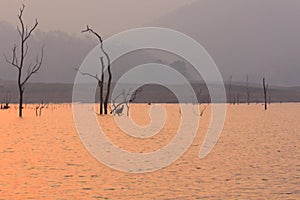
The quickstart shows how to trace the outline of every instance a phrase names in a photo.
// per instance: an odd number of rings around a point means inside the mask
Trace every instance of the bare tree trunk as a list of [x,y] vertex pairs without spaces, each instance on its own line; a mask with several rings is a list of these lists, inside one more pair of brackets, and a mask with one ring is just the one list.
[[103,93],[104,83],[103,85],[104,81],[104,69],[105,67],[103,57],[100,57],[101,65],[101,78],[99,83],[100,85],[99,84],[100,90],[100,115],[103,115]]
[[36,116],[37,117],[38,116],[38,112],[39,106],[36,106],[35,110]]
[[232,82],[232,76],[230,76],[229,85],[229,104],[231,104],[232,103],[231,96]]
[[43,115],[42,114],[42,109],[45,107],[43,106],[42,105],[39,109],[39,116]]
[[268,96],[267,98],[268,90],[268,84],[266,84],[266,81],[264,76],[263,80],[263,84],[264,94],[265,110],[269,109],[268,108],[268,98],[267,100]]
[[103,113],[103,84],[100,84],[99,89],[100,87],[100,95],[99,93],[100,97],[99,106],[100,106],[99,111],[101,116]]
[[104,103],[104,112],[106,116],[108,113],[108,103],[110,94],[111,84],[112,79],[111,64],[110,58],[106,51],[105,51],[103,47],[103,43],[101,43],[101,48],[107,60],[108,70],[108,76],[109,74],[107,86],[107,91]]
[[250,105],[250,97],[249,84],[249,78],[247,74],[247,81],[246,85],[247,89],[246,87],[247,93],[247,104]]
[[22,110],[23,112],[23,92],[21,89],[19,92],[19,117],[22,117],[23,113]]
[[108,104],[110,93],[111,86],[112,76],[110,65],[109,63],[108,67],[109,79],[108,78],[107,90],[106,97],[104,103],[104,109],[105,115],[108,114]]

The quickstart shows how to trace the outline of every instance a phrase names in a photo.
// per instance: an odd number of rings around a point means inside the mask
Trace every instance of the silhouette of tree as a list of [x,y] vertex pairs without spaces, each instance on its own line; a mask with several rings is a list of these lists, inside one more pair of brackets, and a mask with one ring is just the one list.
[[269,86],[270,85],[266,84],[266,80],[264,76],[263,78],[263,83],[264,97],[265,110],[269,109],[268,108],[268,90]]
[[36,116],[41,116],[42,114],[42,109],[47,108],[48,108],[49,103],[48,105],[48,103],[44,103],[43,100],[41,104],[40,102],[40,104],[36,106],[35,110],[36,112]]
[[[142,88],[140,88],[131,93],[131,89],[126,93],[125,89],[123,89],[121,93],[115,97],[116,98],[112,100],[112,104],[113,108],[110,113],[112,114],[113,113],[118,115],[119,117],[122,113],[124,108],[124,104],[126,106],[127,110],[127,116],[129,116],[129,113],[130,103],[132,103],[142,91]],[[121,103],[116,104],[117,99],[121,98],[122,97],[124,98],[119,102]]]
[[232,104],[232,76],[230,76],[229,81],[229,104]]
[[103,98],[104,74],[104,70],[105,66],[103,57],[100,57],[101,62],[102,66],[101,77],[100,81],[97,77],[98,76],[93,76],[90,74],[86,73],[86,75],[88,75],[97,79],[99,84],[100,84],[100,115],[102,115],[103,114],[102,107],[102,103],[104,107],[104,113],[106,116],[108,113],[108,103],[110,94],[112,77],[111,67],[111,63],[110,58],[107,52],[104,50],[103,41],[102,37],[96,32],[91,28],[88,25],[86,29],[81,32],[83,33],[87,33],[85,32],[91,33],[97,37],[99,41],[100,45],[100,48],[104,55],[106,59],[107,63],[107,68],[109,77],[108,78],[106,95],[103,103]]
[[19,117],[22,117],[23,102],[23,98],[25,87],[26,84],[33,74],[37,73],[41,67],[42,65],[44,53],[44,45],[42,48],[41,53],[41,57],[37,56],[35,62],[28,65],[27,69],[27,73],[25,77],[23,79],[23,73],[25,60],[28,52],[29,47],[27,42],[30,37],[35,29],[37,28],[38,24],[38,22],[36,18],[35,23],[32,27],[33,28],[28,28],[28,26],[24,24],[23,19],[23,14],[25,7],[24,3],[23,5],[18,16],[19,21],[21,25],[21,30],[18,25],[17,29],[21,40],[20,41],[20,52],[18,55],[17,50],[18,46],[16,44],[12,49],[12,57],[10,60],[4,55],[6,62],[10,64],[18,70],[18,79],[17,77],[19,96]]
[[249,84],[249,77],[247,74],[246,82],[246,86],[247,100],[247,104],[250,105],[250,97]]

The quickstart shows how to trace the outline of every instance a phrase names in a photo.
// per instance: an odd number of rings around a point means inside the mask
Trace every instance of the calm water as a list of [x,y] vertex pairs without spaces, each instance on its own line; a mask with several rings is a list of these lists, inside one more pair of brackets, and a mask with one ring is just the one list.
[[[299,148],[300,130],[300,104],[273,104],[268,111],[264,111],[262,105],[251,105],[229,106],[226,121],[222,135],[217,145],[211,153],[204,159],[199,159],[198,154],[210,117],[209,109],[200,122],[200,127],[196,138],[192,145],[184,155],[170,166],[155,172],[143,174],[134,174],[119,172],[109,168],[94,159],[86,150],[82,144],[76,132],[72,116],[72,111],[69,105],[52,105],[44,111],[43,116],[39,118],[35,117],[33,107],[27,106],[24,119],[17,119],[17,110],[0,111],[1,122],[0,131],[0,199],[300,199],[300,152]],[[160,134],[148,140],[138,140],[122,134],[110,117],[100,117],[99,121],[103,126],[109,138],[117,145],[128,150],[138,152],[149,152],[167,144],[172,139],[179,123],[178,105],[167,105],[166,108],[171,118],[167,120],[166,126]],[[147,109],[147,105],[133,106],[131,111],[137,123],[146,125],[149,121],[148,116],[141,111]]]

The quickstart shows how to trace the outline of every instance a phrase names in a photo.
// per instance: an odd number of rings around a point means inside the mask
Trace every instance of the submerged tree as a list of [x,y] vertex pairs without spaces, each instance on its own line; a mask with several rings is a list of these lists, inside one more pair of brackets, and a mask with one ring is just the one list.
[[240,103],[240,94],[241,93],[237,92],[236,103],[238,106]]
[[35,110],[36,112],[36,116],[41,116],[42,114],[42,109],[47,108],[48,108],[48,103],[44,103],[43,100],[41,104],[40,102],[40,104],[36,106]]
[[[103,40],[101,36],[91,28],[88,25],[86,29],[82,31],[82,33],[86,33],[86,32],[90,33],[94,35],[98,38],[100,44],[100,48],[102,52],[105,55],[100,57],[101,65],[101,73],[100,78],[96,75],[88,74],[90,73],[80,72],[80,73],[84,75],[87,75],[96,79],[98,83],[98,85],[100,89],[100,115],[104,114],[107,115],[108,113],[108,105],[111,87],[112,76],[111,67],[111,62],[110,58],[108,54],[104,49]],[[105,76],[104,73],[105,65],[104,58],[105,57],[106,58],[108,75],[107,89],[106,94],[104,99],[103,89],[104,91],[104,80]],[[104,108],[104,113],[103,111]]]
[[229,81],[229,104],[233,103],[232,102],[231,89],[232,91],[232,76],[230,76]]
[[264,96],[264,100],[265,110],[269,109],[268,108],[268,90],[269,86],[270,85],[266,84],[265,76],[263,79],[263,84]]
[[[132,103],[142,91],[142,88],[139,88],[133,92],[132,93],[130,88],[127,94],[124,88],[122,91],[122,92],[113,99],[112,100],[112,105],[113,107],[110,113],[113,114],[113,113],[118,115],[119,117],[122,113],[124,108],[124,104],[126,106],[127,110],[127,116],[129,116],[129,113],[130,103]],[[118,104],[115,102],[120,98],[122,98]]]
[[4,99],[4,104],[3,106],[1,102],[1,109],[8,109],[11,107],[9,105],[11,100],[10,93],[8,93],[6,97]]
[[[210,97],[208,96],[201,98],[200,97],[202,94],[202,92],[201,87],[198,93],[199,94],[198,101],[200,112],[201,113],[199,113],[194,110],[194,106],[193,109],[193,113],[198,116],[202,117],[204,114],[207,108],[209,107],[210,103]],[[179,112],[181,115],[181,110],[179,107]],[[201,106],[204,105],[204,106],[202,109]],[[206,104],[206,105],[203,104],[207,103]]]
[[249,84],[249,77],[247,74],[246,82],[246,86],[247,100],[247,104],[250,105],[250,97]]
[[26,84],[33,74],[37,73],[41,67],[42,66],[44,47],[43,45],[41,52],[41,57],[37,56],[35,62],[28,65],[27,70],[27,74],[23,78],[25,68],[24,67],[29,47],[27,42],[30,37],[35,29],[37,28],[38,24],[37,18],[35,22],[35,24],[31,27],[33,28],[28,28],[28,26],[24,24],[23,19],[23,14],[25,7],[25,5],[23,5],[18,16],[19,21],[21,25],[21,28],[17,27],[20,39],[20,53],[17,53],[18,46],[16,44],[12,49],[12,57],[10,60],[5,56],[6,61],[18,70],[18,77],[17,77],[19,96],[19,117],[22,117],[23,102],[23,98],[25,87]]

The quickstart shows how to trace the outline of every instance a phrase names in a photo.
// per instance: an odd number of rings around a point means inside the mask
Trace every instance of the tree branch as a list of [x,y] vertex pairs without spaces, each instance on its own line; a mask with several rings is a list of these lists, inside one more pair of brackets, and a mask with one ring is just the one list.
[[29,47],[27,43],[25,43],[26,48],[24,53],[24,57],[26,57],[28,52]]
[[137,97],[138,94],[142,92],[142,88],[137,88],[139,89],[135,90],[133,94],[132,94],[130,99],[129,102],[133,102]]
[[32,68],[32,64],[30,64],[27,71],[27,75],[23,82],[21,84],[22,88],[23,87],[32,75],[38,72],[42,65],[44,54],[44,47],[43,45],[41,53],[41,57],[40,60],[37,56],[36,61],[36,62],[33,66]]
[[88,33],[86,32],[94,34],[98,39],[100,43],[100,47],[106,58],[108,63],[108,68],[110,76],[109,78],[111,79],[110,65],[111,63],[110,58],[108,54],[104,49],[103,44],[103,40],[101,36],[91,28],[89,26],[88,24],[86,29],[81,32],[84,33]]
[[19,35],[22,39],[22,34],[20,29],[18,25],[17,27],[17,30],[19,34]]
[[[112,109],[110,113],[112,114],[114,112],[122,105],[123,105],[124,103],[129,110],[129,103],[133,102],[136,98],[139,93],[142,92],[142,88],[140,88],[136,90],[132,93],[130,93],[131,89],[131,87],[126,95],[125,90],[124,88],[123,91],[112,100],[113,106],[114,108]],[[123,101],[119,103],[116,106],[115,101],[120,97],[123,96]],[[127,99],[130,95],[131,97],[128,101]]]
[[24,28],[24,24],[22,18],[25,7],[25,5],[23,4],[21,9],[20,10],[20,14],[18,15],[19,21],[20,21],[22,30],[21,31],[21,38],[23,42],[24,36],[24,30],[25,32]]
[[94,78],[99,82],[101,82],[101,81],[96,73],[96,75],[93,75],[89,73],[80,71],[79,68],[75,68],[75,70],[79,72],[81,74],[85,76],[88,76]]
[[103,42],[102,37],[92,29],[89,27],[89,26],[88,24],[86,29],[81,32],[84,33],[88,32],[94,34],[99,40],[102,45]]
[[23,39],[23,43],[24,42],[29,38],[33,31],[37,28],[38,24],[38,20],[36,18],[34,26],[33,26],[28,33],[27,29],[26,28],[25,38]]
[[17,46],[15,44],[14,47],[12,49],[12,59],[10,60],[7,58],[5,54],[4,53],[4,57],[6,61],[6,62],[10,64],[18,69],[20,69],[19,64],[18,66],[18,61],[16,53]]

